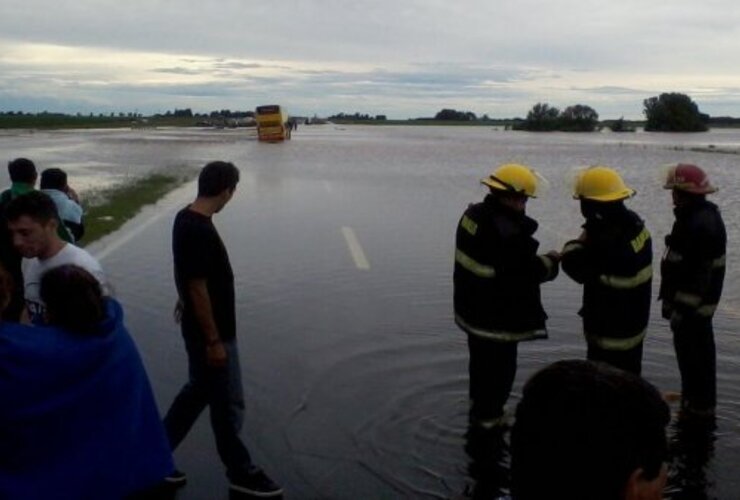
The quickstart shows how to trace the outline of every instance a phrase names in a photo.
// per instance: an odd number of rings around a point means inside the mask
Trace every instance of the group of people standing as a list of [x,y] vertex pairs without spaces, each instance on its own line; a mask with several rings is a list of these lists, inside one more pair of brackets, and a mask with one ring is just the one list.
[[[454,278],[455,323],[467,334],[470,359],[471,424],[490,428],[504,423],[504,406],[510,394],[517,366],[517,344],[522,341],[547,337],[546,314],[541,303],[540,285],[557,277],[559,267],[584,290],[581,311],[588,360],[604,362],[637,375],[641,373],[643,342],[647,331],[651,303],[653,270],[652,236],[641,218],[623,203],[635,193],[614,169],[600,165],[582,170],[576,179],[573,196],[578,200],[585,221],[580,235],[565,244],[562,250],[538,254],[539,244],[533,235],[539,225],[525,213],[528,199],[536,197],[539,179],[535,172],[523,164],[504,164],[480,181],[491,190],[484,200],[468,207],[457,226]],[[715,191],[704,171],[696,165],[680,164],[670,167],[663,187],[672,190],[675,220],[671,233],[666,238],[666,252],[661,261],[660,295],[663,317],[670,321],[682,384],[681,409],[699,415],[712,414],[716,403],[715,352],[712,319],[721,295],[725,266],[726,233],[719,209],[705,197]]]
[[[65,201],[79,203],[61,171],[54,168],[42,186],[60,193],[35,191],[36,169],[30,160],[18,159],[8,165],[13,187],[1,195],[0,254],[0,307],[3,311],[0,327],[0,392],[6,399],[0,407],[0,498],[121,498],[164,485],[183,485],[187,477],[175,468],[171,455],[207,406],[218,450],[232,490],[260,497],[279,496],[283,490],[255,465],[240,436],[244,408],[236,333],[234,278],[227,251],[211,219],[233,199],[240,172],[231,162],[210,162],[200,172],[196,199],[177,213],[171,235],[177,298],[176,312],[188,354],[189,378],[161,420],[141,359],[125,327],[121,305],[110,297],[104,271],[92,255],[72,243],[82,236],[82,213]],[[653,271],[652,237],[641,218],[623,204],[635,193],[612,167],[594,166],[579,173],[574,192],[584,218],[583,232],[560,249],[538,254],[537,222],[526,215],[526,203],[537,194],[539,178],[530,167],[505,163],[481,181],[490,191],[484,200],[468,207],[457,226],[454,277],[455,321],[468,336],[472,428],[493,429],[505,426],[505,407],[516,375],[518,342],[546,338],[546,313],[541,302],[540,284],[556,279],[560,268],[583,288],[582,319],[588,359],[602,364],[560,363],[535,376],[526,386],[511,441],[523,452],[513,456],[512,475],[521,479],[517,499],[540,498],[531,475],[535,463],[551,463],[567,441],[557,442],[558,430],[589,425],[583,417],[590,412],[603,412],[603,422],[613,421],[611,442],[632,443],[634,450],[622,466],[635,491],[659,491],[665,434],[659,435],[669,416],[656,390],[640,378],[643,345],[650,312]],[[712,415],[716,404],[716,371],[712,318],[720,298],[724,276],[726,235],[719,209],[705,197],[715,191],[702,168],[681,163],[670,168],[664,187],[673,191],[675,221],[661,263],[660,297],[663,317],[670,321],[682,383],[682,411],[700,416]],[[552,409],[561,409],[561,425],[545,432]],[[648,457],[635,463],[633,454]],[[544,451],[552,444],[553,456]]]
[[[595,165],[578,173],[573,192],[585,221],[580,235],[566,243],[562,249],[538,254],[537,222],[526,215],[527,201],[536,196],[540,179],[530,167],[518,164],[504,164],[480,181],[491,190],[482,202],[468,206],[457,225],[454,276],[455,323],[467,334],[469,354],[469,426],[467,451],[471,457],[496,468],[497,442],[508,425],[504,409],[516,375],[518,342],[547,338],[546,313],[541,302],[540,284],[556,279],[560,268],[584,289],[580,310],[588,360],[562,360],[537,372],[525,385],[511,434],[511,496],[516,500],[564,497],[570,498],[661,499],[666,478],[668,406],[658,391],[640,377],[644,342],[650,317],[653,271],[652,238],[642,219],[623,202],[636,194],[613,168]],[[712,320],[721,295],[725,271],[726,232],[719,209],[705,197],[717,190],[697,165],[679,164],[669,167],[663,188],[671,190],[675,219],[660,265],[662,317],[669,320],[681,379],[681,418],[693,422],[711,422],[716,404],[716,358]],[[483,488],[491,470],[471,474]]]
[[[122,306],[110,296],[107,278],[97,259],[72,242],[82,234],[81,214],[66,225],[72,209],[44,182],[44,178],[63,179],[58,168],[42,172],[42,191],[35,190],[36,174],[34,162],[20,158],[9,163],[12,187],[0,196],[0,259],[0,310],[3,316],[0,325],[0,393],[3,397],[0,412],[0,499],[40,499],[157,498],[186,483],[186,475],[175,468],[172,455],[204,409],[208,406],[218,452],[225,467],[231,491],[259,497],[278,497],[283,491],[254,463],[240,436],[244,407],[236,335],[234,280],[228,254],[211,218],[231,200],[239,180],[239,170],[228,162],[209,162],[200,173],[196,200],[178,213],[173,227],[173,252],[178,301],[175,309],[181,326],[189,361],[189,378],[162,420],[142,360],[124,324]],[[56,183],[65,198],[79,205],[73,190]]]

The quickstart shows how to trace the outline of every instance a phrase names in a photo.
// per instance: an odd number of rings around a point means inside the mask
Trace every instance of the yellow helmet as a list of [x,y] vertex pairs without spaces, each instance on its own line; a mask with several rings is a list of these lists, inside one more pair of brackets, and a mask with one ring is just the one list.
[[592,166],[579,173],[576,179],[574,191],[574,198],[591,200],[605,202],[622,200],[630,197],[634,195],[635,191],[627,186],[619,175],[614,169],[604,166]]
[[525,165],[511,163],[502,165],[497,168],[487,177],[481,180],[481,183],[488,186],[493,189],[521,194],[535,199],[538,185],[538,181],[537,176],[534,171]]

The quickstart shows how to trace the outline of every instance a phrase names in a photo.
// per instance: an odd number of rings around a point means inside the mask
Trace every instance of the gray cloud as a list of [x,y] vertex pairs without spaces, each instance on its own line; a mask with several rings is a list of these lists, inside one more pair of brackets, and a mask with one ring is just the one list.
[[[730,63],[740,51],[740,8],[731,0],[648,2],[641,0],[592,0],[586,9],[581,0],[520,0],[516,2],[417,0],[398,1],[286,0],[275,4],[234,0],[155,2],[148,0],[112,1],[4,0],[0,27],[0,83],[12,85],[13,93],[0,92],[0,110],[21,102],[36,103],[53,101],[56,92],[65,92],[61,103],[91,103],[102,106],[181,106],[178,97],[195,106],[236,107],[227,101],[242,92],[257,99],[266,96],[311,107],[299,111],[305,114],[337,111],[360,98],[385,107],[377,111],[393,116],[395,109],[421,114],[436,112],[428,106],[456,105],[495,115],[524,114],[534,102],[548,101],[560,106],[593,100],[595,106],[613,113],[640,116],[642,98],[665,90],[697,91],[697,98],[723,113],[740,115],[739,90],[728,81],[740,81],[740,70]],[[66,72],[36,64],[32,59],[11,59],[3,48],[27,43],[96,49],[109,69],[72,67]],[[161,54],[161,61],[148,62],[140,74],[158,77],[157,84],[125,81],[129,65],[115,73],[121,54]],[[163,95],[174,102],[160,102]]]

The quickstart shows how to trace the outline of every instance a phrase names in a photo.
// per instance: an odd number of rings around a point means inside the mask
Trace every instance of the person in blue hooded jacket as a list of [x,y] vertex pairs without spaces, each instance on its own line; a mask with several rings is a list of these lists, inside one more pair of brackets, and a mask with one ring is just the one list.
[[[42,278],[41,293],[47,304],[47,326],[30,326],[8,323],[0,324],[0,475],[0,498],[32,500],[37,499],[111,499],[128,498],[157,487],[174,468],[169,447],[146,373],[135,345],[124,326],[122,307],[114,299],[103,297],[96,279],[79,267],[67,265],[49,270]],[[3,270],[0,274],[0,306],[8,302],[9,276]]]

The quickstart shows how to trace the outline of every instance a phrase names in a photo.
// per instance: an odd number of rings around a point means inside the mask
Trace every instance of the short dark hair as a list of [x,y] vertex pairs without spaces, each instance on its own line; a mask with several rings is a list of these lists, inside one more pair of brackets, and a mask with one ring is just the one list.
[[26,158],[18,158],[8,162],[8,171],[11,182],[20,182],[32,184],[37,180],[37,173],[35,165],[32,161]]
[[528,500],[560,497],[578,500],[612,500],[620,498],[631,474],[641,468],[646,479],[653,479],[657,477],[667,456],[666,426],[670,418],[669,409],[654,386],[637,376],[604,364],[580,360],[567,360],[554,363],[534,375],[525,385],[522,399],[516,410],[516,418],[511,437],[511,459],[512,495],[515,500]]
[[10,201],[5,211],[6,220],[11,221],[15,221],[23,216],[27,216],[39,223],[45,224],[52,220],[58,220],[57,209],[55,203],[48,195],[39,191],[33,191],[17,197]]
[[221,161],[214,161],[204,166],[199,175],[198,184],[198,197],[213,197],[219,195],[225,190],[234,190],[239,181],[239,171],[236,166],[232,163]]
[[40,189],[51,189],[64,190],[67,186],[68,181],[66,172],[58,168],[50,168],[45,170],[41,173],[40,184]]
[[73,332],[85,334],[95,334],[97,325],[105,318],[105,304],[101,285],[93,275],[79,266],[68,264],[53,268],[42,275],[40,287],[40,295],[46,307],[46,317],[48,324],[60,327]]

